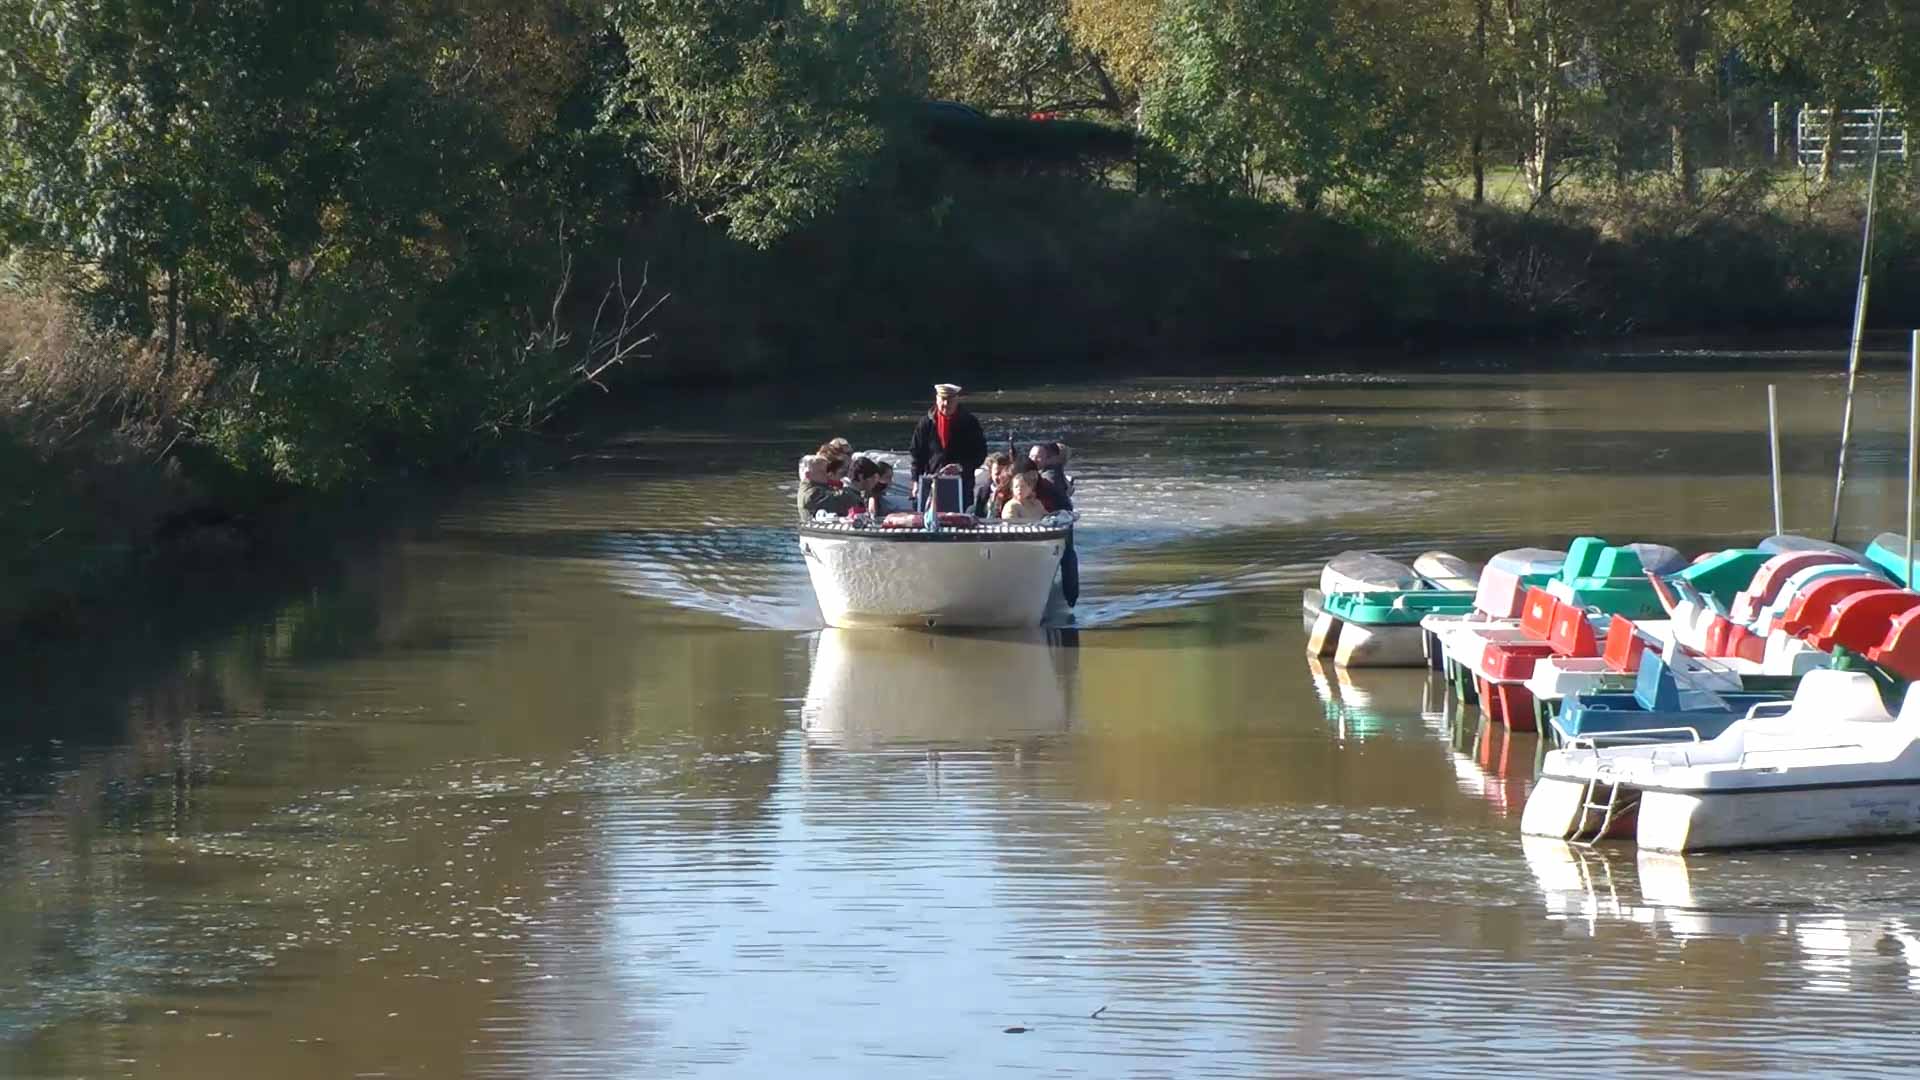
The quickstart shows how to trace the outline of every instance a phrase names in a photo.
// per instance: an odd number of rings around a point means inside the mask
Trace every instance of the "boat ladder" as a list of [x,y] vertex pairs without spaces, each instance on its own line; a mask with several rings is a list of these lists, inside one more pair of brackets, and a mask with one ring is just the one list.
[[1582,794],[1582,804],[1579,817],[1568,837],[1568,843],[1574,846],[1590,848],[1607,835],[1616,821],[1638,807],[1639,792],[1602,772],[1596,772],[1587,782]]

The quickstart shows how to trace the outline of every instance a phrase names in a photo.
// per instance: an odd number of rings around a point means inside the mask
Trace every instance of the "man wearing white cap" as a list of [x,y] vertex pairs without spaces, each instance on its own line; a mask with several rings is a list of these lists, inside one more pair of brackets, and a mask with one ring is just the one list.
[[926,498],[921,482],[923,476],[939,473],[950,466],[957,468],[962,480],[963,498],[961,506],[972,506],[974,472],[984,463],[988,450],[985,436],[979,421],[958,403],[964,392],[961,386],[948,383],[936,384],[934,405],[916,426],[910,446],[911,476],[916,501]]

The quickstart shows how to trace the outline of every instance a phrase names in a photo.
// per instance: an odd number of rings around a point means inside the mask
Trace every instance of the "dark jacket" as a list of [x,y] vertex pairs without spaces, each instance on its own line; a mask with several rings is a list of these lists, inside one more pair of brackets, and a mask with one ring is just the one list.
[[1005,499],[996,499],[996,491],[989,480],[980,487],[972,505],[972,511],[975,517],[983,520],[998,521],[1000,514]]
[[823,510],[839,515],[863,504],[858,493],[846,488],[827,484],[801,482],[796,495],[796,507],[802,520],[811,521],[816,511]]
[[964,498],[967,503],[973,502],[973,474],[984,462],[988,453],[986,438],[978,419],[965,408],[957,408],[949,421],[949,444],[943,446],[938,438],[934,414],[931,408],[915,428],[910,446],[911,475],[916,484],[923,475],[937,472],[947,464],[957,464],[962,470]]
[[1070,511],[1074,509],[1069,493],[1069,486],[1063,468],[1058,465],[1039,469],[1043,482],[1037,495],[1050,512],[1061,511]]

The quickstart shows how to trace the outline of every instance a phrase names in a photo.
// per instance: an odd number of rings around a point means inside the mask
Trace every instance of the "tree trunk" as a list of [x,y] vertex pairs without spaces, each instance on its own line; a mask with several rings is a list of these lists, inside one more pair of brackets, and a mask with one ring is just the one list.
[[167,274],[167,310],[166,343],[164,372],[169,375],[175,370],[179,321],[179,286],[177,269],[168,269]]
[[1487,33],[1491,0],[1477,0],[1475,13],[1474,44],[1476,65],[1470,150],[1470,160],[1473,179],[1473,204],[1477,206],[1485,203],[1485,148],[1487,97],[1490,78],[1487,62]]
[[1837,160],[1839,156],[1841,125],[1843,121],[1842,109],[1838,102],[1829,103],[1819,181],[1823,185],[1830,184],[1836,174]]
[[1531,192],[1537,205],[1550,204],[1556,180],[1557,158],[1553,130],[1557,117],[1557,96],[1553,83],[1547,82],[1538,92],[1534,106],[1534,129],[1532,136]]
[[1676,72],[1675,91],[1669,104],[1673,172],[1678,182],[1683,201],[1690,205],[1698,202],[1699,190],[1698,163],[1692,143],[1694,80],[1704,35],[1703,12],[1689,0],[1684,0],[1685,6],[1677,16],[1674,35]]
[[1552,27],[1553,11],[1552,2],[1543,2],[1535,15],[1522,15],[1519,0],[1506,0],[1506,12],[1510,42],[1518,49],[1534,51],[1535,57],[1529,61],[1531,85],[1524,79],[1516,90],[1516,105],[1531,124],[1523,148],[1522,165],[1533,204],[1539,206],[1550,203],[1556,180],[1557,159],[1554,132],[1558,109],[1557,85],[1559,78],[1558,38]]
[[1126,102],[1123,100],[1099,56],[1090,49],[1086,49],[1083,54],[1099,88],[1103,102],[1102,107],[1117,118],[1124,117],[1127,111]]

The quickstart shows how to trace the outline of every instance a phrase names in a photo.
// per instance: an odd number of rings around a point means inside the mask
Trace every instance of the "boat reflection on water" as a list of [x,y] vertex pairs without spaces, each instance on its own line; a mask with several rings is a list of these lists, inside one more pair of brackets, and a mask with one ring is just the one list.
[[1548,917],[1586,923],[1591,932],[1601,922],[1626,922],[1649,926],[1664,925],[1681,942],[1699,936],[1740,937],[1755,933],[1779,933],[1785,928],[1784,916],[1774,912],[1705,911],[1692,907],[1690,893],[1682,903],[1674,892],[1673,868],[1657,862],[1672,857],[1636,849],[1613,851],[1576,847],[1558,839],[1523,836],[1523,855],[1541,890]]
[[1516,733],[1507,727],[1493,722],[1478,709],[1459,702],[1442,689],[1443,711],[1449,733],[1450,753],[1460,791],[1491,804],[1501,816],[1515,816],[1523,809],[1535,772],[1537,736],[1527,733]]
[[800,716],[809,747],[864,749],[888,747],[978,745],[1066,733],[1072,726],[1078,683],[1077,631],[1030,629],[992,633],[953,634],[828,628],[819,633],[812,650],[810,680]]
[[1444,687],[1429,677],[1425,670],[1364,668],[1357,676],[1348,669],[1309,655],[1307,661],[1312,683],[1339,742],[1362,741],[1372,738],[1403,735],[1416,731],[1428,733],[1442,731],[1440,710],[1446,698]]
[[[1920,924],[1909,915],[1804,911],[1792,893],[1824,894],[1833,878],[1818,865],[1801,866],[1792,852],[1759,852],[1742,863],[1724,854],[1691,856],[1632,848],[1604,849],[1575,847],[1555,838],[1522,837],[1524,856],[1539,885],[1548,917],[1586,924],[1592,934],[1604,923],[1628,923],[1661,929],[1681,943],[1698,938],[1779,939],[1792,941],[1807,991],[1845,993],[1859,988],[1855,980],[1881,978],[1891,965],[1899,965],[1910,990],[1920,991]],[[1848,898],[1828,897],[1826,901],[1848,910],[1862,906]]]

